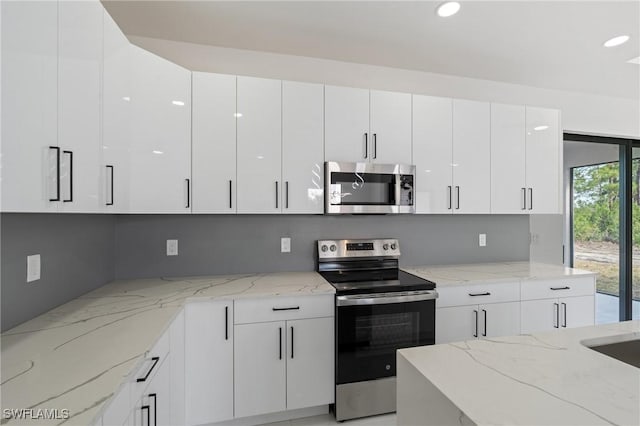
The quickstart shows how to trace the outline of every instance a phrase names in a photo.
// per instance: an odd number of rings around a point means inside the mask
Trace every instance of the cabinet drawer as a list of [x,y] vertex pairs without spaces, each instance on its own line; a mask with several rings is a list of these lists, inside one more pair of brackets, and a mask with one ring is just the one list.
[[577,277],[557,279],[545,280],[535,280],[523,281],[521,285],[521,290],[522,300],[548,299],[553,298],[594,295],[595,291],[595,277],[591,276],[575,278]]
[[170,345],[169,333],[167,330],[160,338],[149,352],[145,354],[145,358],[144,359],[130,380],[131,400],[133,402],[137,401],[144,390],[155,375],[164,361],[168,357]]
[[464,285],[456,285],[437,288],[439,296],[437,300],[437,308],[452,306],[459,306],[492,303],[518,301],[520,300],[520,286],[518,282],[509,282],[505,283],[476,284]]
[[320,317],[328,317],[334,315],[334,296],[333,294],[318,296],[276,297],[234,300],[234,323],[237,324],[263,322],[309,318]]

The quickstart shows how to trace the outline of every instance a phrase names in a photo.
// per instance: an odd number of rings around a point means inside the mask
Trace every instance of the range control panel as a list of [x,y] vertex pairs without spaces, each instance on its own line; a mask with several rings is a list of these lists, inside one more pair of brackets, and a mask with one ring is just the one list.
[[325,259],[354,258],[379,257],[399,257],[400,253],[399,244],[397,239],[380,239],[368,240],[359,239],[355,240],[318,240],[318,259]]

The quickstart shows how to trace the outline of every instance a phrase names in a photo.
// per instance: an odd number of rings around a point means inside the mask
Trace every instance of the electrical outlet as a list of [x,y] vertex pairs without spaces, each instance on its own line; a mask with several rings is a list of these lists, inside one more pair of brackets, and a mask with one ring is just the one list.
[[281,240],[281,252],[283,253],[287,253],[291,252],[291,238],[287,237],[282,237]]
[[167,256],[177,256],[178,254],[178,240],[174,239],[172,240],[167,240],[167,247],[166,245]]
[[485,247],[487,243],[486,242],[486,234],[479,234],[479,246],[481,247]]
[[39,254],[27,256],[27,283],[31,282],[41,279],[41,257]]

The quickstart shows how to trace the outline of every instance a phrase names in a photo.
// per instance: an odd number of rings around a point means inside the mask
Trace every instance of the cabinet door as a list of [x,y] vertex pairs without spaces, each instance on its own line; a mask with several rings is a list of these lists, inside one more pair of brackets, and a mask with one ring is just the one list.
[[436,344],[474,339],[478,337],[480,332],[480,316],[478,305],[471,305],[469,306],[461,306],[441,308],[436,308]]
[[290,410],[333,403],[335,388],[334,360],[335,356],[334,345],[334,318],[316,318],[314,319],[294,320],[286,322],[287,344],[286,356],[287,360],[287,394],[286,409]]
[[595,309],[594,304],[595,300],[594,296],[582,296],[578,297],[559,298],[560,305],[561,327],[568,328],[594,325],[595,319]]
[[57,147],[57,72],[58,2],[1,1],[2,61],[1,83],[2,89],[1,163],[2,175],[2,212],[40,212],[57,211],[59,203],[49,199],[55,199],[57,194],[56,150],[49,147]]
[[526,180],[528,191],[528,208],[531,213],[543,213],[552,214],[561,213],[561,176],[562,158],[561,154],[562,146],[561,142],[560,111],[542,108],[526,107]]
[[541,300],[527,300],[521,302],[521,333],[526,334],[537,332],[548,331],[556,329],[560,320],[559,304],[557,299],[543,299]]
[[233,419],[233,301],[214,301],[208,302],[188,303],[185,308],[185,412],[187,425],[194,425],[224,421]]
[[267,79],[244,77],[237,77],[237,99],[238,113],[243,115],[237,119],[237,181],[237,195],[238,213],[280,213],[282,207],[281,198],[282,191],[281,168],[281,81]]
[[135,404],[133,415],[133,424],[136,426],[147,426],[151,425],[158,426],[168,426],[172,425],[171,416],[171,391],[170,380],[171,358],[169,355],[159,367],[157,372],[143,393],[137,404]]
[[103,9],[100,2],[96,0],[88,1],[63,1],[58,3],[59,34],[58,39],[58,144],[62,150],[61,159],[61,210],[66,211],[93,213],[102,211],[104,205],[101,188],[103,181],[101,134],[101,104],[103,29]]
[[325,161],[350,162],[369,162],[372,155],[370,148],[369,119],[369,90],[365,89],[331,86],[325,86]]
[[480,305],[479,308],[480,336],[489,338],[493,337],[517,335],[520,334],[520,302],[509,302],[505,303],[500,303]]
[[324,210],[324,149],[324,85],[283,81],[282,92],[282,177],[284,186],[282,194],[283,213],[308,214],[322,214]]
[[236,209],[236,112],[236,76],[217,74],[194,72],[192,88],[192,143],[193,213],[235,213]]
[[375,163],[398,164],[412,164],[411,146],[412,140],[411,132],[412,120],[411,94],[371,90],[370,95],[370,115],[371,159]]
[[501,214],[527,213],[525,202],[526,191],[525,168],[525,107],[521,106],[497,104],[491,104],[491,212]]
[[286,332],[284,321],[275,322],[235,325],[234,330],[234,391],[235,417],[243,417],[282,411],[286,410],[286,350],[285,346]]
[[132,76],[131,61],[131,48],[128,40],[108,13],[104,10],[104,27],[103,36],[104,40],[103,61],[103,94],[102,98],[103,106],[102,123],[103,151],[102,155],[103,165],[102,169],[104,181],[101,186],[103,195],[100,197],[103,202],[105,210],[111,213],[122,213],[130,211],[130,151],[132,147],[131,132],[132,111],[131,107],[132,95],[131,80]]
[[417,95],[413,95],[413,160],[416,166],[416,180],[415,184],[416,202],[416,213],[452,213],[452,198],[452,99]]
[[[182,310],[170,325],[169,332],[171,363],[170,376],[171,400],[170,404],[171,410],[171,424],[176,425],[185,425],[185,366],[185,314]],[[226,391],[230,393],[230,386]]]
[[455,99],[453,105],[453,212],[463,214],[472,213],[483,214],[490,213],[491,194],[490,167],[490,108],[488,103]]
[[189,189],[190,185],[191,108],[191,72],[162,58],[132,45],[132,94],[131,98],[132,116],[132,133],[130,187],[130,213],[185,213],[190,211]]

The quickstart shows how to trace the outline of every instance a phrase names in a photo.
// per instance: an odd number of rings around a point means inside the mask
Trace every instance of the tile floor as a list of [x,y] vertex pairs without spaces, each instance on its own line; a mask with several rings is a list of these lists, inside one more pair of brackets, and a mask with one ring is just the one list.
[[269,423],[268,426],[333,426],[337,425],[350,426],[396,426],[396,413],[391,414],[381,415],[358,419],[348,420],[341,423],[337,422],[332,414],[328,414],[274,423]]

